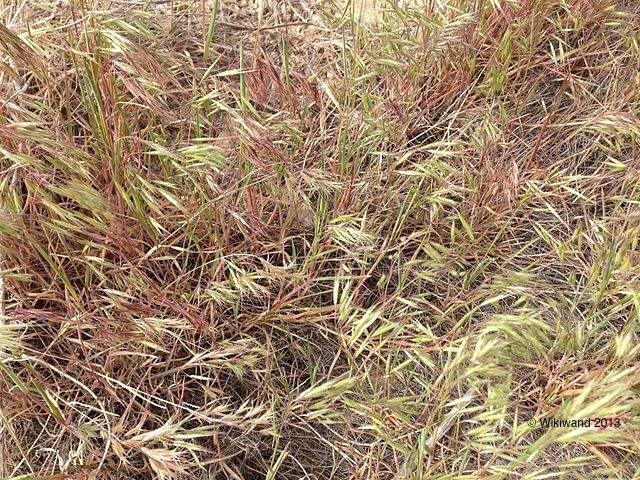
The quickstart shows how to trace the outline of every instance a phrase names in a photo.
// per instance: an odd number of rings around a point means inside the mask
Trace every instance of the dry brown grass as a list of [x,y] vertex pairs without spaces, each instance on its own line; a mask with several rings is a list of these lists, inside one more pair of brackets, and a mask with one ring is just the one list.
[[[0,478],[21,479],[511,479],[640,479],[638,460],[640,261],[638,5],[583,0],[408,2],[314,2],[106,1],[102,0],[0,1]],[[528,426],[528,419],[608,418],[620,424],[606,429]]]

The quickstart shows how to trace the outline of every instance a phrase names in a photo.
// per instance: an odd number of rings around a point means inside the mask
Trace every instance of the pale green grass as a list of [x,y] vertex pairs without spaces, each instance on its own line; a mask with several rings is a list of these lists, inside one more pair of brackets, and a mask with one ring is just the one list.
[[[234,2],[3,1],[0,5],[0,189],[3,206],[0,221],[0,478],[17,479],[516,479],[640,479],[639,419],[640,206],[638,140],[640,134],[639,9],[633,4],[555,0],[523,1],[383,2],[378,14],[361,19],[358,4],[259,2],[246,13]],[[620,424],[606,429],[529,426],[529,419],[609,419]]]

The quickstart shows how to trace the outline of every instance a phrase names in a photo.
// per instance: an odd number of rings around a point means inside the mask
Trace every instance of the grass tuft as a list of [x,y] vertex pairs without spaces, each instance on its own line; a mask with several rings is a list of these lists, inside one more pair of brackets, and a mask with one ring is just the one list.
[[[372,0],[288,1],[0,1],[0,478],[9,479],[473,479],[639,479],[640,158],[639,8],[636,2],[570,0],[482,1]],[[606,427],[542,425],[540,419],[576,420],[604,419]]]

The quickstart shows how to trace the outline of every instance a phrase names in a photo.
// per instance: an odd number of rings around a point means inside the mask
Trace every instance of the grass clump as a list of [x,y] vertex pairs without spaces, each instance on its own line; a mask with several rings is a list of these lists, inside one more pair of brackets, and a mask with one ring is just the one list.
[[[241,4],[219,1],[124,2],[41,0],[5,3],[0,11],[0,247],[0,478],[312,479],[639,478],[638,456],[640,263],[639,238],[639,9],[635,3],[548,0],[514,1],[246,2]],[[618,423],[607,428],[540,427],[540,418],[579,420],[605,418]]]

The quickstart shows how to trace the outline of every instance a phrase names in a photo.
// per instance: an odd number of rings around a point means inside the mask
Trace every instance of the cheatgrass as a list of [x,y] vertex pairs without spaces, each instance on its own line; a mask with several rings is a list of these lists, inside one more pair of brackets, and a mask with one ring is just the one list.
[[[640,149],[640,8],[637,2],[547,0],[211,1],[2,0],[0,8],[0,479],[356,479],[640,479]],[[607,428],[585,427],[587,419],[605,419]]]

